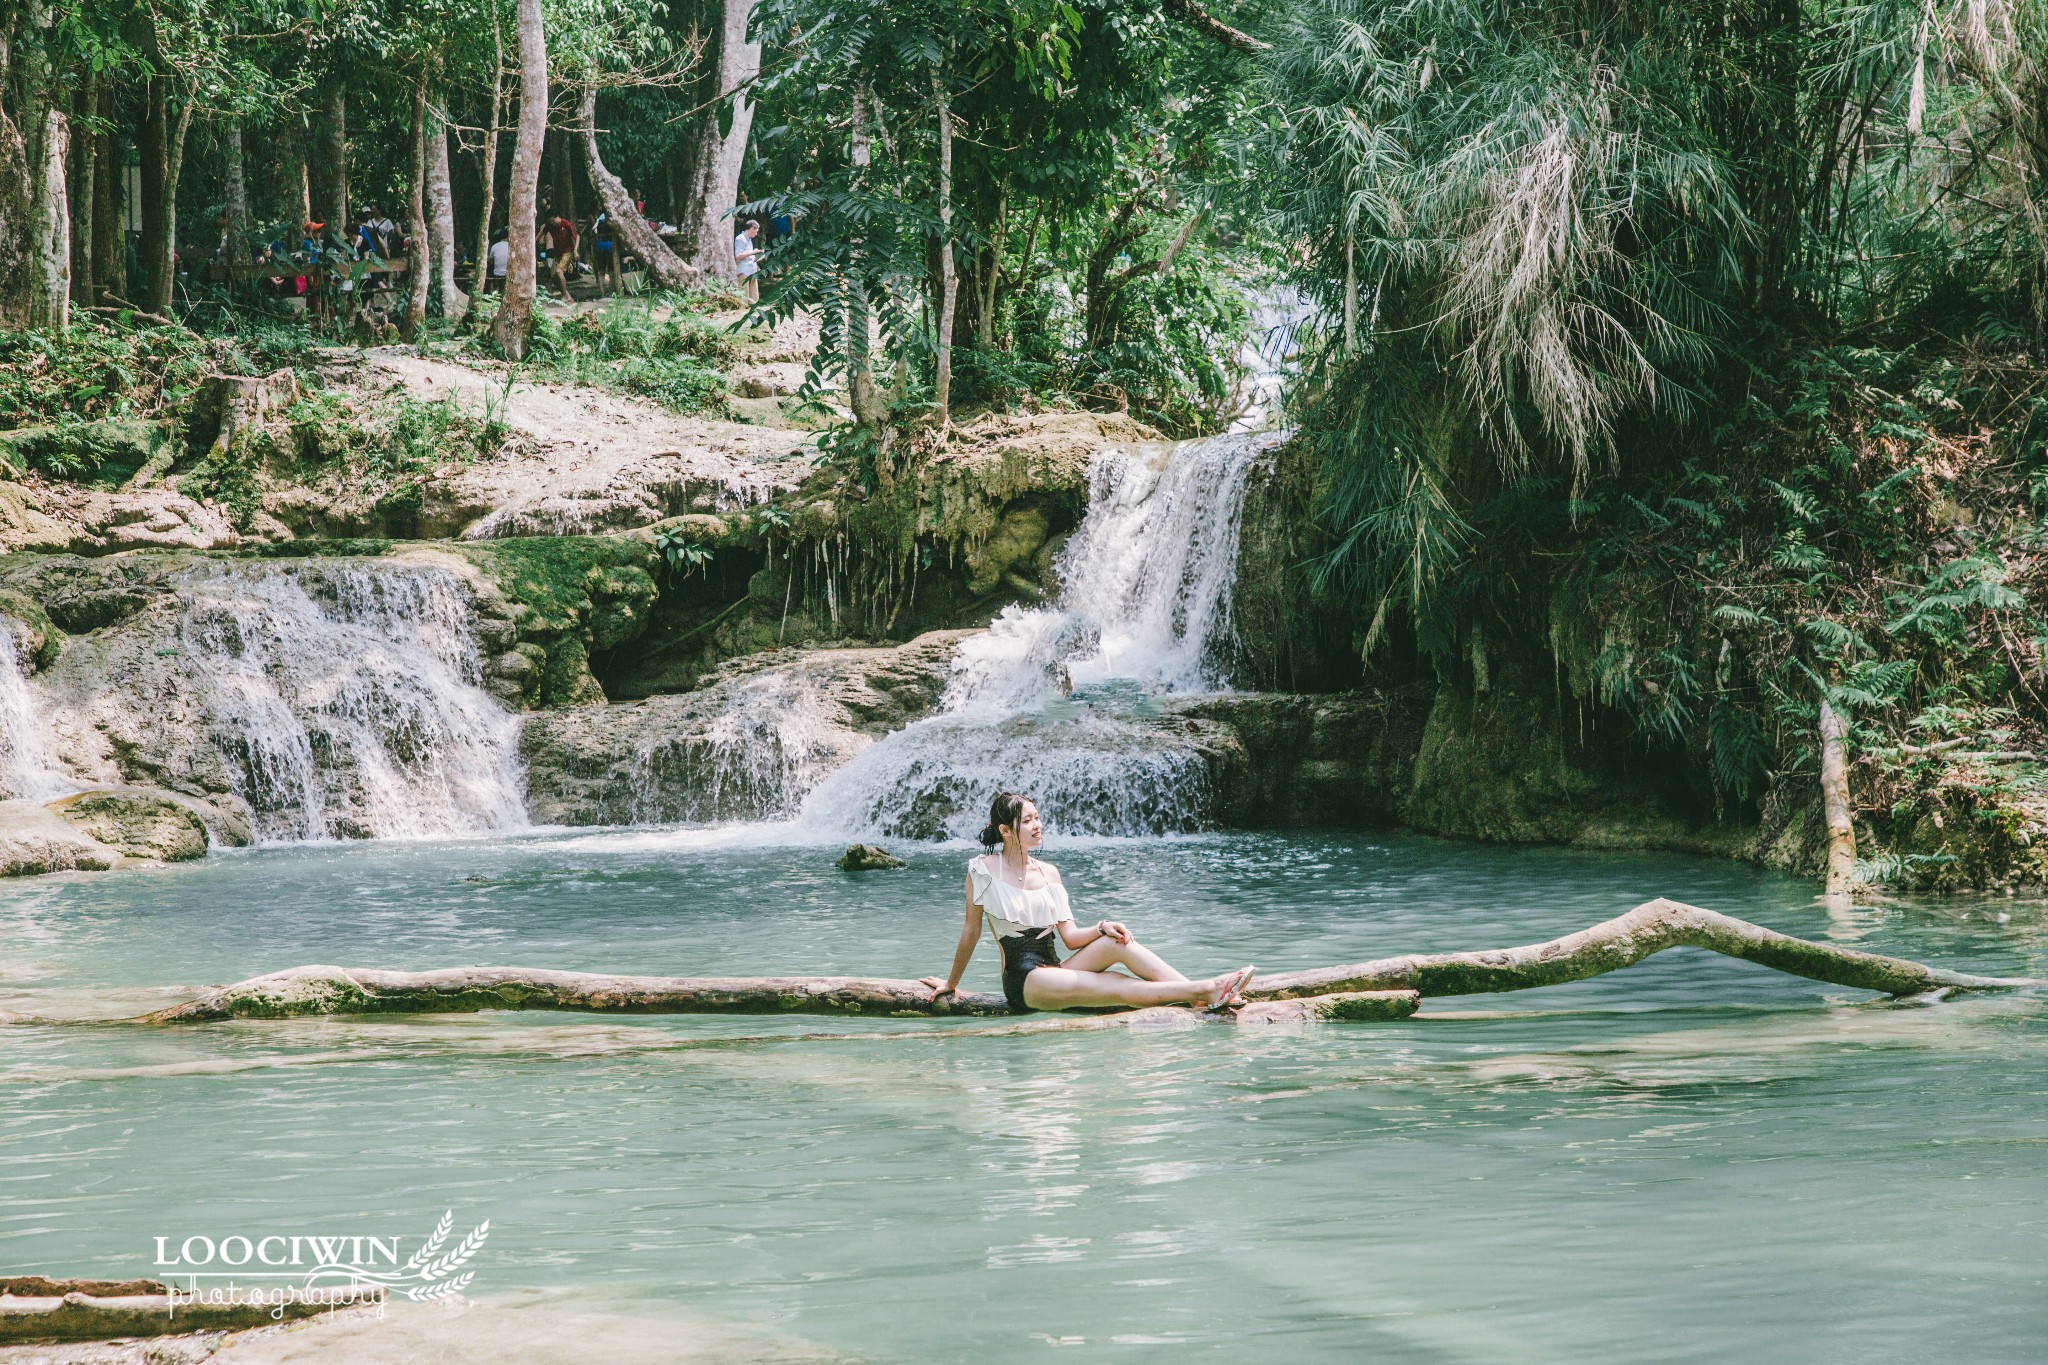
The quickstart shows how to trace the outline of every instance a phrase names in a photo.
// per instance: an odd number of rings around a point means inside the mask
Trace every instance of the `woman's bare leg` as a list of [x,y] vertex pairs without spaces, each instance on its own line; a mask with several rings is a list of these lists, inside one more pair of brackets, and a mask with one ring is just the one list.
[[1119,964],[1143,980],[1155,982],[1186,981],[1186,977],[1168,964],[1155,953],[1136,942],[1124,945],[1105,935],[1078,950],[1064,961],[1063,968],[1099,973]]
[[1124,1005],[1138,1006],[1183,1003],[1211,1004],[1219,998],[1232,973],[1199,982],[1183,979],[1155,981],[1133,979],[1114,972],[1077,970],[1066,967],[1039,967],[1025,975],[1023,992],[1026,1004],[1036,1009],[1054,1010],[1067,1008]]

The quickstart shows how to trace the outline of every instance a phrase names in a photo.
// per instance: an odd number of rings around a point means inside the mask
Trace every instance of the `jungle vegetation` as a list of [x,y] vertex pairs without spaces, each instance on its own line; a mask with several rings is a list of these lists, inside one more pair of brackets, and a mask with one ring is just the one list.
[[[1811,770],[1820,702],[1849,717],[1873,811],[1909,811],[1966,789],[1974,818],[1999,819],[2032,790],[1999,756],[2033,754],[2047,685],[2039,513],[2048,507],[2048,0],[1556,0],[1234,0],[407,0],[25,0],[0,19],[0,322],[11,358],[68,353],[47,338],[112,325],[248,332],[261,301],[236,288],[246,258],[374,202],[417,246],[403,321],[413,336],[481,325],[502,353],[554,352],[560,333],[534,321],[533,223],[544,209],[584,221],[633,199],[674,228],[665,282],[729,288],[735,223],[788,218],[795,233],[771,246],[757,318],[819,317],[814,381],[844,382],[852,416],[826,439],[869,482],[964,412],[1053,402],[1125,409],[1175,436],[1218,430],[1241,401],[1235,364],[1257,291],[1284,284],[1312,301],[1289,407],[1315,520],[1301,546],[1302,614],[1342,638],[1320,681],[1548,692],[1609,745],[1664,765],[1715,813],[1763,810],[1786,775]],[[505,302],[475,307],[470,263],[513,226]],[[716,401],[702,369],[627,377],[682,402]],[[231,278],[207,285],[192,265],[218,252]],[[136,399],[170,384],[141,365]],[[1959,782],[1950,754],[1987,755]]]

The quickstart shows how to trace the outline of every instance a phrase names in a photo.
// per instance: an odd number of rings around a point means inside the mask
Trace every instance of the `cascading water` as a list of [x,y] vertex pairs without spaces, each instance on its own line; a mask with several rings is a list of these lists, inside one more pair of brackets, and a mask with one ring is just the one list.
[[1006,788],[1033,793],[1049,823],[1065,833],[1128,835],[1193,829],[1202,821],[1206,767],[1200,755],[1151,723],[1161,694],[1213,691],[1224,686],[1218,656],[1229,635],[1244,490],[1253,466],[1281,438],[1271,434],[1233,434],[1180,444],[1164,457],[1106,453],[1094,465],[1087,515],[1059,561],[1061,592],[1054,606],[1006,609],[987,631],[961,643],[941,711],[882,740],[818,786],[804,803],[800,821],[815,833],[970,837],[980,829],[991,795]]
[[249,804],[258,838],[269,841],[359,837],[419,837],[526,824],[517,754],[518,720],[481,690],[481,657],[470,630],[468,595],[456,574],[436,566],[310,560],[300,565],[211,566],[190,572],[180,584],[186,604],[181,636],[186,663],[205,695],[214,743],[227,758],[237,794]]
[[718,713],[700,732],[672,734],[637,746],[629,763],[630,823],[711,822],[741,818],[787,818],[796,812],[804,796],[842,756],[816,690],[801,678],[773,670],[731,686],[720,695]]
[[23,657],[27,643],[5,623],[0,623],[0,797],[42,799],[76,789],[76,784],[66,777],[49,743],[49,732],[29,681]]

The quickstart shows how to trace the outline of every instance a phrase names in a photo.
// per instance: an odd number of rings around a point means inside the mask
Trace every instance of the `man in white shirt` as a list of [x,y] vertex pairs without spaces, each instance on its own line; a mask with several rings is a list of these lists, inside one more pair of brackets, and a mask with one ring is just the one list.
[[759,220],[748,220],[744,229],[735,239],[733,250],[738,272],[747,298],[751,301],[758,301],[758,260],[759,252],[756,245],[760,232]]
[[505,229],[496,229],[492,234],[492,241],[488,251],[488,269],[487,290],[503,290],[509,262],[509,243]]

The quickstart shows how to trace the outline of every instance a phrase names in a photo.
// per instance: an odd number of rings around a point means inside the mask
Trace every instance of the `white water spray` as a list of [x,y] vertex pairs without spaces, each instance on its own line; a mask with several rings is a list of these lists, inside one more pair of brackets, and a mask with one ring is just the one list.
[[25,656],[27,642],[9,626],[0,622],[0,798],[47,799],[76,789],[76,784],[66,776],[51,747],[50,732],[28,677]]
[[455,573],[431,566],[309,560],[296,565],[212,566],[194,570],[180,584],[187,603],[181,638],[188,665],[204,692],[215,744],[228,759],[236,791],[249,804],[258,838],[267,841],[360,837],[421,837],[526,824],[517,753],[518,720],[481,690],[481,657],[470,630],[468,594]]

